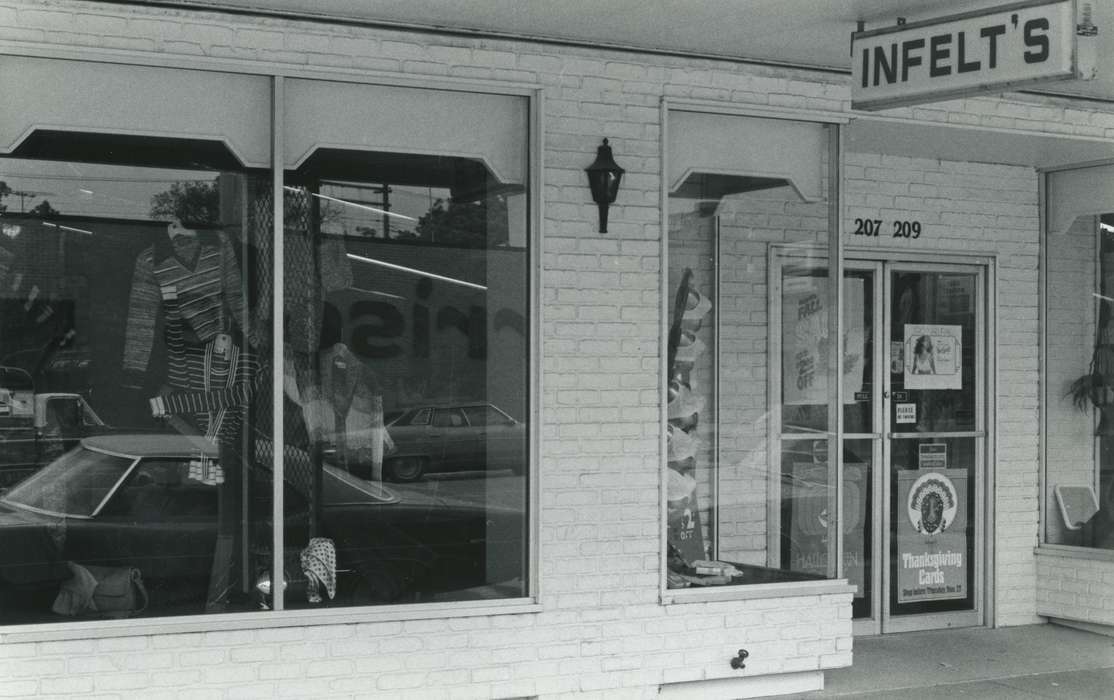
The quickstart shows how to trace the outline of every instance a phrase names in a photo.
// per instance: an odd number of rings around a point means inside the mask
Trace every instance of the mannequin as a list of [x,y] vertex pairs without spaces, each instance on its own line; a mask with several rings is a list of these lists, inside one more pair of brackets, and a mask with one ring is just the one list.
[[163,339],[168,357],[165,385],[151,401],[152,416],[178,416],[175,426],[181,430],[201,433],[213,440],[232,437],[239,429],[239,412],[230,408],[243,404],[258,373],[258,363],[249,348],[257,344],[237,330],[248,328],[240,272],[231,246],[222,233],[201,233],[176,218],[168,224],[166,235],[138,255],[135,265],[127,320],[123,366],[135,386],[143,386],[156,338]]
[[123,368],[135,387],[148,384],[151,355],[157,340],[162,340],[167,355],[166,372],[157,395],[148,399],[152,416],[165,419],[175,430],[187,434],[200,434],[219,445],[219,461],[200,460],[190,477],[206,483],[219,484],[219,520],[205,609],[216,613],[226,608],[234,591],[243,481],[237,476],[244,465],[241,428],[245,409],[263,377],[252,348],[258,346],[252,329],[261,326],[248,324],[242,279],[235,253],[222,231],[203,231],[177,218],[168,223],[167,230],[136,257],[125,334]]

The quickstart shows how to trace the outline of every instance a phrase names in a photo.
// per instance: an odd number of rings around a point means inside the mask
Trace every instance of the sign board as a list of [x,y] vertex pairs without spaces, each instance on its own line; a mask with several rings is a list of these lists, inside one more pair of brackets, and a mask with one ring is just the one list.
[[1075,60],[1076,26],[1073,0],[1031,0],[973,12],[855,33],[852,37],[852,109],[873,110],[956,98],[968,95],[1014,90],[1037,83],[1078,77]]
[[898,472],[897,543],[897,603],[907,603],[966,598],[969,565],[967,546],[967,471],[963,469],[941,469],[937,470],[903,470]]
[[916,411],[916,403],[897,403],[895,406],[895,422],[898,424],[917,424]]
[[947,445],[944,443],[926,443],[918,445],[918,469],[947,469]]

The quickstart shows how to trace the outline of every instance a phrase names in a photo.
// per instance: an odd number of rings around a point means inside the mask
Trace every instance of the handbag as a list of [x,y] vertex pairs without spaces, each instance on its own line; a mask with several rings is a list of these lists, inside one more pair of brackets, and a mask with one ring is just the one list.
[[113,618],[124,618],[146,610],[148,597],[139,569],[132,567],[83,566],[72,562],[66,562],[74,575],[62,585],[53,607],[54,612],[66,615],[94,613]]

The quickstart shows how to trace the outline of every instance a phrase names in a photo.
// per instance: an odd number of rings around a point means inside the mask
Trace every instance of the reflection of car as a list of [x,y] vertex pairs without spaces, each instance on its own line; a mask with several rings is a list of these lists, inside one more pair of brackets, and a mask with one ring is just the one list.
[[[108,435],[89,438],[0,497],[0,624],[22,621],[47,621],[60,584],[71,576],[66,561],[85,565],[135,567],[141,572],[151,598],[147,614],[201,613],[216,581],[254,581],[269,565],[272,480],[267,469],[253,468],[247,480],[220,469],[217,448],[197,437],[163,435]],[[454,599],[467,589],[522,576],[522,508],[494,506],[482,500],[434,498],[417,490],[404,496],[325,464],[321,484],[321,513],[316,536],[332,539],[337,552],[338,604],[367,604],[399,600]],[[284,488],[288,584],[302,577],[297,554],[309,541],[309,509],[307,496],[289,480]],[[229,534],[242,535],[251,554],[241,570],[234,562],[232,548],[217,544]],[[243,528],[235,491],[244,488],[252,525]],[[240,587],[239,602],[250,606],[251,592]],[[295,585],[290,585],[287,600],[296,605]],[[233,524],[218,534],[218,520]]]
[[509,469],[518,474],[523,473],[526,465],[527,432],[525,425],[491,404],[422,405],[408,409],[388,424],[388,431],[397,448],[384,461],[384,474],[396,481],[415,481],[428,472],[443,472],[476,469]]

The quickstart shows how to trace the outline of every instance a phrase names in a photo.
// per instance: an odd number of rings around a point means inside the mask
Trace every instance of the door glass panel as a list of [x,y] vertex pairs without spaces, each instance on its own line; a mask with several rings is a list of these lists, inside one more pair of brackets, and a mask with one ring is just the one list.
[[892,276],[890,343],[890,382],[893,400],[891,410],[892,432],[944,432],[976,430],[975,371],[976,275],[971,273],[931,273],[895,271]]
[[872,574],[874,570],[872,553],[873,541],[871,536],[873,519],[872,505],[873,489],[873,440],[843,440],[843,576],[857,589],[853,599],[853,617],[857,619],[873,617],[873,601],[871,593]]
[[874,424],[874,399],[873,386],[875,351],[873,320],[875,307],[874,290],[875,273],[870,270],[847,270],[844,275],[844,339],[843,370],[845,378],[844,415],[844,433],[855,434],[881,432]]
[[[945,437],[925,435],[890,440],[889,456],[890,577],[889,606],[891,616],[973,610],[976,567],[975,493],[980,440],[977,436]],[[894,271],[891,278],[890,317],[890,430],[893,434],[974,432],[978,427],[976,392],[978,384],[976,351],[978,280],[976,273]]]

